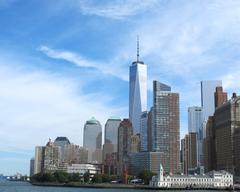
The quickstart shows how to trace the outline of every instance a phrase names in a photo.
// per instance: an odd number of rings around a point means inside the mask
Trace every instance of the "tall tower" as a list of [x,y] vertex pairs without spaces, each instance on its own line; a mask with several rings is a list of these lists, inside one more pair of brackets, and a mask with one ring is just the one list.
[[141,119],[142,112],[147,110],[147,65],[144,64],[144,62],[139,60],[139,39],[137,39],[137,60],[133,62],[131,66],[130,65],[130,70],[129,77],[130,75],[129,88],[129,118],[132,123],[133,129],[134,134],[140,133]]
[[102,132],[102,127],[99,121],[97,120],[93,117],[85,123],[84,128],[83,147],[88,150],[88,162],[94,162],[98,161],[94,158],[94,152],[96,152],[97,148],[97,138],[99,138],[99,134],[103,133]]
[[179,171],[180,159],[180,134],[179,111],[179,94],[171,92],[171,87],[167,85],[161,83],[157,81],[153,81],[153,97],[154,95],[153,104],[151,133],[152,135],[152,151],[158,152],[162,153],[160,162],[163,166],[166,172],[172,173],[176,173]]

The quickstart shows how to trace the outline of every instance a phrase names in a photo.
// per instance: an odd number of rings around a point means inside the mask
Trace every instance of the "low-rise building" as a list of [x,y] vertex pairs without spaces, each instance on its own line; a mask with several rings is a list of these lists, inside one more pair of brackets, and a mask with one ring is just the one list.
[[151,181],[150,182],[150,187],[157,188],[203,188],[216,189],[220,189],[231,188],[233,185],[233,175],[225,171],[212,171],[208,173],[205,175],[196,175],[188,176],[184,175],[164,176],[164,173],[162,165],[160,163],[160,167],[159,172],[157,176],[153,176]]
[[67,173],[78,173],[82,176],[86,173],[88,172],[90,175],[90,176],[94,176],[93,175],[101,173],[101,169],[96,165],[90,164],[70,164],[72,165],[68,165],[67,168]]

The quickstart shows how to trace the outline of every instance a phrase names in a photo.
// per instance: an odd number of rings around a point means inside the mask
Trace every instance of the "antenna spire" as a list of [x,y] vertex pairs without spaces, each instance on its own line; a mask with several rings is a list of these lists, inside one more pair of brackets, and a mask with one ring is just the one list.
[[139,60],[139,35],[137,35],[137,63]]

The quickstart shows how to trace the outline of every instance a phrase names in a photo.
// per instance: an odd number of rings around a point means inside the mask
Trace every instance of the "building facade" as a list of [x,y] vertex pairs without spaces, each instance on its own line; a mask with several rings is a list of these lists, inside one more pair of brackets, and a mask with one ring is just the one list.
[[97,151],[97,145],[99,148],[99,143],[101,143],[99,134],[100,136],[102,133],[102,127],[99,121],[97,120],[94,117],[87,121],[86,122],[84,126],[83,147],[88,150],[88,163],[96,163],[100,160],[98,159],[96,159],[96,155],[93,153]]
[[123,119],[120,124],[118,131],[118,175],[123,175],[124,171],[128,169],[129,157],[129,155],[131,151],[131,138],[133,134],[133,132],[132,123],[127,119]]
[[147,65],[143,64],[145,63],[141,61],[139,61],[139,54],[137,54],[137,61],[134,61],[130,67],[129,75],[130,79],[129,84],[129,118],[132,123],[133,129],[134,134],[140,133],[140,125],[142,112],[147,110]]
[[233,187],[233,175],[225,171],[212,171],[205,175],[195,175],[189,176],[181,175],[169,176],[171,175],[165,176],[164,175],[164,171],[162,165],[160,165],[159,172],[157,176],[153,176],[151,181],[150,182],[150,187],[155,188],[174,188],[178,189],[182,188],[183,189],[189,188],[195,189],[193,188],[200,189],[228,189]]
[[152,120],[151,133],[152,147],[151,151],[156,152],[162,152],[160,164],[163,164],[167,172],[172,173],[176,173],[180,171],[180,133],[179,110],[179,93],[171,93],[171,87],[157,81],[153,81],[153,103]]
[[187,134],[184,139],[183,138],[181,142],[182,146],[182,155],[183,173],[187,175],[191,172],[191,171],[196,169],[198,165],[197,156],[197,149],[198,151],[197,144],[197,133],[192,133],[194,132]]
[[141,140],[140,147],[140,151],[148,151],[148,112],[146,111],[144,111],[141,116],[140,131],[140,142]]

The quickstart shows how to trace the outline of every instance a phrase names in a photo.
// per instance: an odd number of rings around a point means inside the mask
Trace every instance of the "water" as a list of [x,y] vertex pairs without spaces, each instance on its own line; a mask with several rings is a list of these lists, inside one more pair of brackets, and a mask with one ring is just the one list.
[[[124,191],[129,192],[127,191],[134,192],[146,192],[148,191],[153,192],[153,190],[140,190],[122,189],[96,189],[80,188],[54,187],[45,187],[33,186],[30,184],[26,182],[16,182],[4,181],[0,181],[0,192],[106,192],[122,192]],[[170,191],[173,192],[183,192],[183,190],[179,191]],[[206,190],[202,192],[211,192]],[[191,192],[189,189],[187,192]],[[193,191],[196,192],[196,191],[197,190]]]

